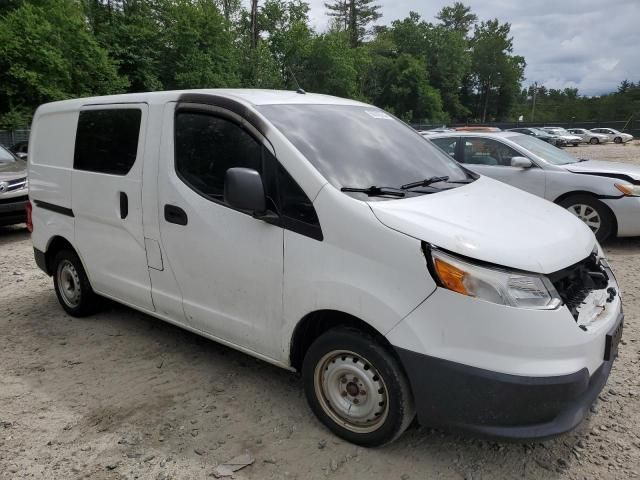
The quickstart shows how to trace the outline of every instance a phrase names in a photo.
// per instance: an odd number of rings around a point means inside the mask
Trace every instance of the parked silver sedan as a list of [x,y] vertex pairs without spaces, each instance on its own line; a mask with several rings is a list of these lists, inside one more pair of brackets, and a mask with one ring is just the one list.
[[615,143],[625,143],[630,141],[634,138],[631,134],[623,133],[617,130],[610,128],[595,128],[590,131],[597,133],[607,135],[609,139]]
[[603,143],[609,142],[610,138],[606,135],[598,133],[582,128],[573,128],[568,130],[568,132],[576,136],[580,137],[584,143],[588,143],[593,145]]
[[572,134],[565,129],[560,127],[542,127],[541,129],[552,134],[557,135],[564,139],[566,143],[574,146],[578,146],[583,141],[581,137]]
[[598,240],[603,241],[611,236],[640,236],[640,166],[603,161],[577,159],[564,151],[534,137],[512,132],[486,133],[455,132],[430,135],[428,139],[468,168],[480,174],[491,177],[561,205],[581,219],[592,229]]

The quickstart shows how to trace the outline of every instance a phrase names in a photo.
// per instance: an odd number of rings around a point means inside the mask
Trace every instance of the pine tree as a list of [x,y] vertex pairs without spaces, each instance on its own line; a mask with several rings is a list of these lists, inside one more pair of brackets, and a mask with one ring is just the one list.
[[379,11],[381,6],[372,4],[374,0],[335,0],[332,2],[326,2],[325,5],[328,11],[327,15],[334,18],[340,26],[349,33],[350,44],[354,48],[359,45],[367,34],[369,25],[383,16]]

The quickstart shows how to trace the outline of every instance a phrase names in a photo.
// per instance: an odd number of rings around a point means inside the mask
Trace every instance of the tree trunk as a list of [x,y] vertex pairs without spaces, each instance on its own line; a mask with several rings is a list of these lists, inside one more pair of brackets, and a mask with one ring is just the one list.
[[490,91],[490,86],[487,84],[485,88],[485,95],[483,111],[482,119],[482,123],[486,123],[486,118],[488,106],[489,93]]
[[349,27],[351,46],[354,48],[358,46],[359,40],[358,24],[357,19],[356,0],[350,0],[349,5]]
[[257,45],[258,33],[257,16],[258,4],[258,0],[251,0],[251,28],[250,26],[251,31],[250,36],[251,34],[251,49],[255,49]]

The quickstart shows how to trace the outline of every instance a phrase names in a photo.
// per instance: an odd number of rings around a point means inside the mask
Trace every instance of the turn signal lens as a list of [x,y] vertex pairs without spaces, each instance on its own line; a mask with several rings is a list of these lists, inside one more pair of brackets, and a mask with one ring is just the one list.
[[625,196],[640,196],[640,185],[626,184],[617,184],[616,182],[615,186],[618,190],[622,192]]
[[440,280],[445,288],[469,296],[473,296],[466,288],[464,284],[465,275],[466,275],[464,271],[450,264],[439,258],[434,258],[434,266]]

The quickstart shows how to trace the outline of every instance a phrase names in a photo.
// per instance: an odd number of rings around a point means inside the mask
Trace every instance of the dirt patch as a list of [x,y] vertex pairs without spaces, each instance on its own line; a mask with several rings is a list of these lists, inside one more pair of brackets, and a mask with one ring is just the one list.
[[[215,466],[249,450],[256,462],[235,474],[236,478],[255,479],[378,478],[382,479],[543,478],[638,478],[640,474],[640,239],[618,239],[605,246],[621,285],[626,313],[626,326],[620,356],[593,412],[575,431],[550,441],[526,444],[493,442],[415,426],[391,446],[371,450],[355,447],[332,436],[314,418],[305,402],[299,377],[114,303],[103,312],[87,319],[74,319],[65,315],[54,294],[51,279],[36,269],[28,233],[21,227],[0,228],[0,479],[30,478],[155,479],[210,479]],[[640,163],[640,146],[602,145],[566,149],[577,157],[607,159]]]

